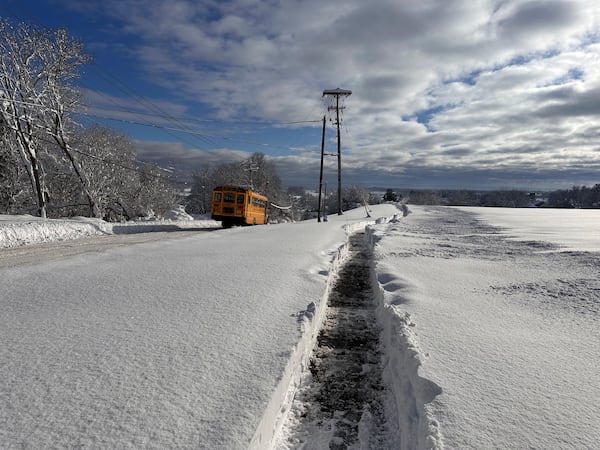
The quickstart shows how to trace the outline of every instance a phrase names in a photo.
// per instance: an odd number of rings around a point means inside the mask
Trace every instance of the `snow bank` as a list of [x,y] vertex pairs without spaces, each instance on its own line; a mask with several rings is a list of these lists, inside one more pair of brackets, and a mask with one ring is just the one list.
[[[442,391],[441,387],[432,381],[420,376],[419,371],[424,355],[418,344],[412,329],[415,325],[411,320],[410,314],[400,311],[394,305],[386,304],[385,300],[381,299],[378,314],[378,321],[383,330],[381,338],[384,352],[383,363],[384,367],[383,376],[384,382],[391,392],[391,396],[387,398],[386,411],[389,424],[394,424],[391,428],[391,440],[398,444],[395,448],[409,450],[416,449],[439,449],[443,448],[441,435],[437,421],[431,415],[429,410],[430,404]],[[384,294],[384,287],[380,291]]]
[[185,207],[183,205],[179,205],[178,207],[170,211],[166,214],[165,213],[164,219],[169,220],[181,221],[184,220],[194,220],[194,218],[185,211]]
[[47,242],[69,240],[101,235],[138,233],[158,231],[170,231],[183,229],[206,228],[220,227],[220,223],[212,220],[194,220],[190,216],[186,217],[176,213],[177,220],[158,220],[141,222],[109,223],[99,219],[80,217],[68,219],[47,219],[26,215],[21,216],[7,215],[0,215],[0,248],[8,248]]
[[112,225],[101,220],[88,218],[58,219],[42,219],[37,217],[26,215],[22,216],[0,215],[0,248],[6,248],[45,242],[75,239],[83,237],[100,235],[112,233]]
[[[417,338],[413,330],[414,324],[409,313],[402,311],[401,306],[403,299],[396,294],[399,289],[406,287],[399,279],[395,270],[386,271],[384,264],[374,261],[371,277],[377,304],[377,321],[382,330],[381,341],[383,360],[383,380],[391,395],[386,398],[386,413],[391,434],[390,439],[398,450],[442,449],[443,445],[438,423],[431,413],[430,404],[442,391],[441,387],[432,381],[419,375],[419,369],[426,356],[419,347]],[[368,227],[366,237],[374,248],[384,235],[382,227]],[[398,218],[394,217],[389,223],[398,223]],[[410,212],[405,207],[404,217]]]
[[312,351],[315,345],[326,311],[327,300],[331,292],[332,284],[339,267],[347,253],[347,243],[343,243],[334,253],[328,273],[326,285],[323,295],[318,302],[312,302],[307,305],[306,309],[298,312],[297,318],[301,334],[298,343],[294,347],[278,384],[265,411],[249,446],[250,450],[259,450],[275,448],[275,442],[281,430],[292,403],[295,393],[300,385],[303,372],[307,369]]

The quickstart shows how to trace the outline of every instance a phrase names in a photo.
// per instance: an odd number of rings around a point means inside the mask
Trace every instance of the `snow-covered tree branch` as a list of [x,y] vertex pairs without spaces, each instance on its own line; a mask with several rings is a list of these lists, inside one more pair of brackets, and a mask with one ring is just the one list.
[[57,144],[71,164],[81,184],[82,189],[86,196],[93,215],[98,216],[99,212],[95,200],[89,190],[89,183],[70,145],[71,116],[78,102],[77,90],[69,84],[76,77],[79,67],[89,61],[89,57],[84,54],[82,44],[68,36],[65,30],[40,30],[28,24],[21,24],[14,26],[6,20],[0,18],[0,116],[13,137],[28,173],[33,190],[36,194],[38,213],[41,217],[46,217],[49,194],[45,177],[46,172],[42,155],[52,150],[51,143]]

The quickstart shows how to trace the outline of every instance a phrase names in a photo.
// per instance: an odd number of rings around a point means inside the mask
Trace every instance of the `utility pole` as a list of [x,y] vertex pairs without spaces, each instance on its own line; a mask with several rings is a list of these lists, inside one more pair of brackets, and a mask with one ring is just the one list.
[[244,171],[248,171],[250,174],[250,189],[254,189],[253,183],[252,172],[256,171],[260,170],[259,169],[258,165],[250,161],[244,161],[242,164],[244,168]]
[[327,180],[324,185],[324,216],[323,221],[326,222],[328,221],[328,215],[327,196]]
[[352,94],[352,91],[338,88],[336,89],[323,91],[323,96],[334,96],[336,100],[336,105],[328,108],[330,110],[335,109],[336,113],[337,139],[337,147],[338,169],[338,215],[342,215],[341,180],[341,152],[340,129],[340,120],[339,115],[340,108],[339,102],[340,96],[346,97]]
[[324,116],[323,119],[322,137],[321,148],[320,174],[319,183],[318,209],[318,222],[321,222],[322,194],[323,178],[323,170],[324,154],[325,134],[326,120],[326,116]]

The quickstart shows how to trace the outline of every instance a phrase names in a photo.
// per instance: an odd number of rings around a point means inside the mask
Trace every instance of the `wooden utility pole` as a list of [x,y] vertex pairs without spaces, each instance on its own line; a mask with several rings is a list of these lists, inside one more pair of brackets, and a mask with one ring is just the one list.
[[246,161],[242,162],[243,171],[247,171],[251,174],[249,176],[250,182],[250,188],[254,190],[252,172],[256,171],[260,170],[259,169],[258,165],[250,161]]
[[340,122],[339,113],[340,109],[339,100],[340,96],[346,97],[352,94],[352,91],[338,88],[336,89],[323,91],[323,96],[335,96],[336,102],[335,107],[329,107],[329,110],[335,109],[336,113],[337,139],[337,147],[338,169],[338,215],[342,215],[342,209],[341,176],[341,151],[340,128]]
[[323,119],[322,135],[321,150],[320,172],[319,185],[318,208],[318,222],[321,222],[322,194],[323,178],[324,149],[325,143],[325,134],[326,120],[326,116],[324,116]]

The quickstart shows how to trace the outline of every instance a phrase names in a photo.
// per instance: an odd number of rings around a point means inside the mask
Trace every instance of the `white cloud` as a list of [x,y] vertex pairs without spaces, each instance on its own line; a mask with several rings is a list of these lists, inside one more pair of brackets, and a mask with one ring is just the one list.
[[[600,68],[599,23],[596,0],[548,1],[503,0],[460,1],[456,0],[425,0],[417,2],[348,0],[324,2],[315,0],[282,1],[248,0],[194,2],[181,0],[136,2],[131,0],[105,1],[104,13],[119,17],[126,33],[136,37],[134,51],[151,79],[165,88],[178,92],[177,97],[208,105],[221,118],[254,117],[278,122],[318,117],[324,112],[320,97],[323,89],[340,87],[354,90],[343,116],[351,134],[343,137],[348,153],[344,160],[348,170],[367,168],[373,171],[405,173],[409,168],[462,171],[479,170],[517,171],[530,166],[544,171],[573,169],[569,176],[581,168],[582,159],[590,166],[600,164],[597,142],[600,92],[597,80]],[[295,158],[299,167],[307,162],[291,152],[285,167]]]

